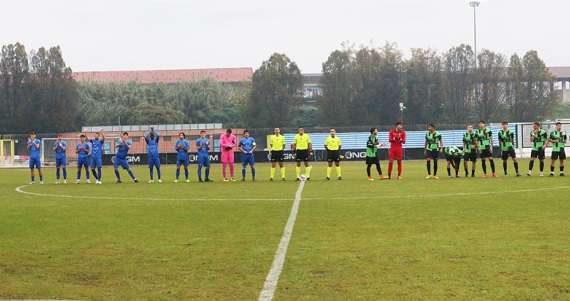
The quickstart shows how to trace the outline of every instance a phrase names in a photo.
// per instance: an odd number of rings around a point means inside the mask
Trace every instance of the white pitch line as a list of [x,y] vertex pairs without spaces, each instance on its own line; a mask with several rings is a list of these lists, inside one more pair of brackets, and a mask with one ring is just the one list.
[[45,197],[63,198],[84,199],[109,200],[124,200],[147,201],[289,201],[291,198],[189,198],[185,199],[181,198],[147,198],[125,197],[96,196],[82,195],[49,194],[32,192],[26,191],[22,189],[31,185],[21,185],[23,186],[16,187],[15,191],[19,193],[36,196]]
[[284,264],[289,243],[291,239],[296,219],[300,205],[303,189],[306,181],[301,181],[297,191],[295,195],[295,199],[281,239],[270,270],[267,276],[262,289],[258,298],[258,301],[272,301],[278,282],[281,273],[283,269]]

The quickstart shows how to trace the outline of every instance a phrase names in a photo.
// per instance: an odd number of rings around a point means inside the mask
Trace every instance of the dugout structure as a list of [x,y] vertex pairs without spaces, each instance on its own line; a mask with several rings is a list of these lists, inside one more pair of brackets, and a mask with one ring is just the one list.
[[5,166],[12,166],[14,162],[15,148],[15,141],[10,139],[1,139],[0,142],[0,165]]

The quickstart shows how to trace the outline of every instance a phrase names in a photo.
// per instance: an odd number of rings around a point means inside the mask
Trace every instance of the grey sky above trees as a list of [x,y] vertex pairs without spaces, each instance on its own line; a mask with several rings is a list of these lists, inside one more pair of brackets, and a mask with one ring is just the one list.
[[[383,46],[385,41],[395,42],[408,58],[411,54],[409,48],[431,48],[441,53],[461,43],[472,44],[472,11],[464,0],[361,0],[357,1],[305,0],[274,1],[260,0],[237,1],[221,0],[200,1],[182,0],[109,0],[87,1],[55,0],[51,1],[30,0],[26,1],[4,1],[1,9],[5,12],[0,19],[0,45],[21,42],[29,49],[36,49],[44,45],[61,45],[66,62],[74,71],[251,66],[255,68],[273,52],[285,53],[305,72],[320,72],[322,65],[333,49],[338,49],[341,43],[347,41],[356,45]],[[522,56],[528,49],[536,49],[549,66],[570,65],[567,15],[570,10],[570,0],[527,1],[515,0],[488,0],[478,9],[479,31],[478,46],[509,55],[515,52]]]

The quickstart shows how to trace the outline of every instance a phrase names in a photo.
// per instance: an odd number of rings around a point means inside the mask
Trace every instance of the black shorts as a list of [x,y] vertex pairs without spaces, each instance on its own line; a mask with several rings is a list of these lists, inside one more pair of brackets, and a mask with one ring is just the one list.
[[297,162],[305,162],[309,161],[309,151],[307,150],[296,150],[296,154],[295,157]]
[[545,150],[543,149],[539,149],[541,150],[532,150],[531,153],[531,158],[538,158],[540,160],[544,160],[545,158]]
[[509,157],[514,159],[516,158],[516,154],[514,149],[509,149],[511,150],[503,151],[501,153],[502,160],[507,160]]
[[283,162],[284,160],[284,155],[283,157],[284,151],[272,151],[271,154],[271,162]]
[[561,152],[552,152],[551,159],[554,160],[565,160],[566,158],[565,149],[563,148],[559,151]]
[[340,162],[340,151],[338,150],[330,150],[328,151],[327,152],[327,161],[330,162]]
[[467,161],[476,162],[477,158],[477,152],[475,151],[471,151],[473,152],[466,153],[465,152],[463,157],[464,161]]
[[491,148],[485,148],[480,151],[479,157],[483,159],[484,158],[493,158],[493,155],[490,149]]
[[439,157],[439,150],[426,150],[426,159],[438,159]]
[[461,161],[461,156],[457,155],[459,156],[451,156],[447,154],[444,154],[446,161]]
[[379,164],[379,158],[377,157],[368,157],[367,155],[366,160],[366,164],[368,165]]

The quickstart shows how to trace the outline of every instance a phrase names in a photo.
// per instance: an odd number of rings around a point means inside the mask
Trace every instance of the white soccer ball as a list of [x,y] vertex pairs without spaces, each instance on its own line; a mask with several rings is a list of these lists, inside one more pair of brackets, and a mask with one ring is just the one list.
[[305,175],[301,175],[300,178],[301,181],[306,181],[307,177]]

